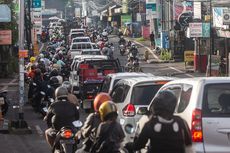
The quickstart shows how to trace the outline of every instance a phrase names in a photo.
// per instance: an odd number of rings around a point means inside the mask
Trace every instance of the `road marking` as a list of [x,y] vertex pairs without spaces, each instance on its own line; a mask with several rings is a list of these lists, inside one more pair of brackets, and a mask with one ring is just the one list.
[[42,45],[39,50],[40,53],[44,47],[44,43],[42,43]]
[[183,74],[189,77],[194,78],[194,76],[190,74],[188,74],[178,69],[173,67],[169,67],[169,68],[174,70],[180,73],[185,73]]
[[15,83],[13,82],[17,81],[17,78],[16,78],[12,80],[8,83],[8,84],[4,86],[1,90],[5,90],[10,86],[8,85]]
[[35,125],[35,128],[37,132],[40,136],[43,136],[44,133],[39,125]]

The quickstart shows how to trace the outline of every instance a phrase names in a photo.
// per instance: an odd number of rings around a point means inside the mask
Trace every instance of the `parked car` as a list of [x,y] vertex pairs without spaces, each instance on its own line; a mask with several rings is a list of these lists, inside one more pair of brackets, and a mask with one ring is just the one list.
[[174,78],[168,77],[164,77],[154,76],[152,77],[144,77],[125,79],[121,80],[116,84],[111,93],[112,100],[115,102],[118,108],[118,120],[119,120],[126,135],[125,142],[129,141],[127,142],[133,141],[137,121],[142,117],[143,110],[146,110],[150,103],[152,99],[160,88],[161,88],[161,86],[168,82],[172,80],[174,80]]
[[[175,114],[183,118],[188,124],[191,130],[193,145],[194,148],[197,153],[230,153],[230,141],[229,137],[230,131],[230,79],[227,77],[211,77],[209,78],[195,78],[183,79],[172,81],[164,85],[159,91],[166,90],[172,91],[176,96],[178,100],[177,106],[175,110]],[[143,128],[143,125],[146,121],[148,117],[144,117],[139,121],[138,126]],[[151,110],[152,102],[149,107],[149,110]],[[139,127],[139,131],[142,129]]]
[[108,74],[105,78],[103,82],[102,88],[101,88],[100,92],[112,93],[111,92],[112,90],[115,85],[119,80],[123,79],[132,78],[143,77],[147,77],[154,76],[150,73],[143,73],[127,72],[124,72],[120,73]]

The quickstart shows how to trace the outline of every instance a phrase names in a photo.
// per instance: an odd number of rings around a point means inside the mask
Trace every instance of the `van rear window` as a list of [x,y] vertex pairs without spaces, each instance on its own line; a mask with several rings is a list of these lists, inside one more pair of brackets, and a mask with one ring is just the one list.
[[135,105],[149,105],[151,101],[157,92],[161,87],[163,85],[144,85],[142,86],[138,86],[134,87],[132,94],[131,103]]
[[206,85],[205,87],[204,98],[203,102],[204,114],[206,117],[209,116],[215,117],[226,116],[224,115],[230,116],[230,83],[224,83],[220,84],[214,84]]

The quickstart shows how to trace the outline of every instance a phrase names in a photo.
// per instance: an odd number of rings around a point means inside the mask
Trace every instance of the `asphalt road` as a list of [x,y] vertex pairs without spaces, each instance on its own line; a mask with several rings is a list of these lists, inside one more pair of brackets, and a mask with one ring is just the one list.
[[[25,104],[24,111],[25,119],[29,126],[33,134],[24,134],[20,135],[16,134],[0,134],[0,152],[3,153],[51,153],[50,149],[45,140],[44,136],[44,132],[47,127],[40,114],[35,113],[29,104]],[[149,64],[145,61],[141,61],[141,66],[144,72],[149,73],[153,73],[154,75],[167,76],[174,76],[182,78],[188,77],[192,77],[197,74],[184,73],[185,71],[183,63],[159,63]],[[17,104],[18,94],[18,89],[17,85],[9,87],[4,88],[9,90],[8,96],[11,102],[11,106],[8,115],[7,113],[6,119],[13,120],[17,119],[17,112],[11,108],[13,105]],[[117,41],[118,43],[118,38],[114,36],[110,37],[110,41],[115,45],[115,49],[114,56],[120,59],[121,65],[125,65],[127,62],[127,56],[120,56]],[[143,54],[146,49],[145,47],[138,45],[138,47],[140,54]],[[81,113],[81,120],[84,121],[87,115],[83,110]]]

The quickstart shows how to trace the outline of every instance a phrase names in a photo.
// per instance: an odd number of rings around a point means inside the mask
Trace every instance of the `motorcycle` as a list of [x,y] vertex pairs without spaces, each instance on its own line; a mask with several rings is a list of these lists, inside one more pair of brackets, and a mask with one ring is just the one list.
[[122,44],[118,47],[120,48],[120,53],[122,57],[125,53],[126,51],[126,50],[125,46]]
[[83,125],[81,121],[74,121],[73,124],[75,128],[68,127],[64,127],[59,131],[56,133],[54,132],[51,134],[56,136],[53,147],[52,148],[52,153],[60,152],[61,153],[75,153],[75,152],[77,149],[77,145],[79,142],[80,138],[78,138],[76,139],[75,135],[77,131],[79,131],[82,126]]
[[9,102],[7,98],[7,90],[2,90],[4,91],[0,91],[0,102],[2,115],[5,116],[8,110],[9,104]]

